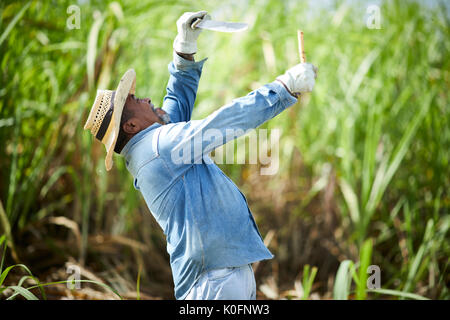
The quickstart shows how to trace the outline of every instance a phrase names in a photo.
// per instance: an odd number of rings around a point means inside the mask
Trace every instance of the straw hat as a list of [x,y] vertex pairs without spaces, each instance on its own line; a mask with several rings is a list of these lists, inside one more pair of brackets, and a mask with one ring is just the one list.
[[84,127],[85,130],[90,130],[95,137],[104,144],[107,152],[105,162],[106,170],[108,171],[112,168],[114,148],[119,134],[122,113],[128,94],[134,94],[135,92],[136,73],[133,69],[129,69],[122,77],[116,91],[108,90],[98,90],[96,97],[88,118]]

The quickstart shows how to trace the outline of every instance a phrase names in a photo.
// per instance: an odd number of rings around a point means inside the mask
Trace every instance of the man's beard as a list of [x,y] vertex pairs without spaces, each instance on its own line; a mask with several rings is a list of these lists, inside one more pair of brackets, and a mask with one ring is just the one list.
[[161,121],[165,124],[167,124],[171,122],[169,114],[165,113],[161,115],[157,113],[155,108],[152,105],[151,107],[153,111]]
[[160,116],[158,115],[160,119],[165,123],[163,124],[167,124],[171,122],[169,114],[166,113]]

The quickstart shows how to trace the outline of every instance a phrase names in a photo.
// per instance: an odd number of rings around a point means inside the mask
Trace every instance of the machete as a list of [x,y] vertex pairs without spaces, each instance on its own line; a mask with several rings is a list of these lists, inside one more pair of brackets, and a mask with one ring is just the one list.
[[248,28],[248,24],[246,23],[232,22],[228,22],[209,20],[205,20],[198,18],[190,25],[192,29],[198,28],[205,29],[222,32],[237,32],[246,30]]

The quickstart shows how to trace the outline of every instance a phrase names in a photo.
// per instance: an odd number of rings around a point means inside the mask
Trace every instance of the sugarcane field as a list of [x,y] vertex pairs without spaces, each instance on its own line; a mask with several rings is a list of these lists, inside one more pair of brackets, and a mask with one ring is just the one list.
[[[312,308],[322,313],[338,299],[348,311],[354,300],[409,302],[450,300],[450,162],[450,2],[442,0],[375,1],[331,0],[231,0],[227,1],[97,0],[7,0],[0,2],[0,136],[3,146],[0,151],[0,308],[16,308],[30,300],[109,300],[119,307],[124,300],[138,300],[133,306],[165,312],[167,318],[232,318],[279,319],[283,312]],[[366,309],[383,310],[369,303]],[[211,305],[203,300],[223,300]]]

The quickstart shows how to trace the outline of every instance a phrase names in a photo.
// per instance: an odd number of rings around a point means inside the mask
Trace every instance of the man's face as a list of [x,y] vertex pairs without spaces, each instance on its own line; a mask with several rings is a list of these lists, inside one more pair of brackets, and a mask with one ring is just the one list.
[[134,115],[124,123],[123,127],[124,131],[129,134],[135,134],[151,125],[156,122],[162,124],[167,123],[163,120],[168,116],[165,111],[159,108],[155,108],[155,106],[151,103],[151,99],[147,98],[142,99],[136,98],[133,94],[129,94],[125,103],[124,107]]

